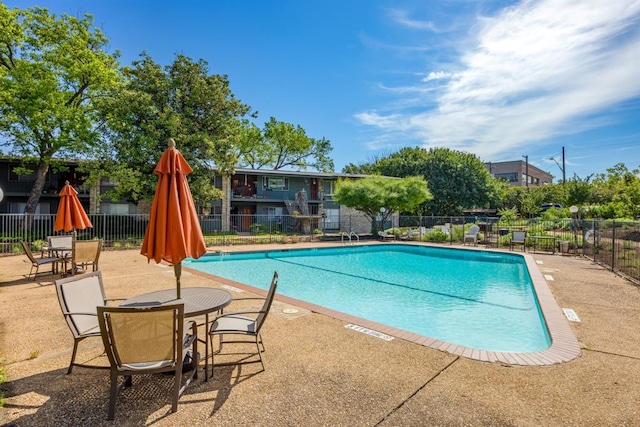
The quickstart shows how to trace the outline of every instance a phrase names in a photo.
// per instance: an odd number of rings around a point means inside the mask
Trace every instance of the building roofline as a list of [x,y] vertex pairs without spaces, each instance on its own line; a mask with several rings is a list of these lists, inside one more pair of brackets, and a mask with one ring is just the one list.
[[362,178],[369,177],[372,175],[357,174],[335,173],[311,171],[296,171],[277,169],[279,170],[264,169],[236,168],[234,174],[268,175],[289,176],[307,177],[328,178]]

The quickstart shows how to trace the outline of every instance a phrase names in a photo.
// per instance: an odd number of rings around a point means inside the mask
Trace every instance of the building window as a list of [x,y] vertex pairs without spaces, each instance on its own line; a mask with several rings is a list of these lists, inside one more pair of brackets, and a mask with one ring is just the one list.
[[130,212],[130,205],[126,203],[103,203],[100,207],[101,213],[108,214],[128,215]]
[[329,230],[340,230],[340,209],[324,209],[325,218],[323,220],[323,225],[324,229]]
[[269,219],[272,220],[277,217],[281,217],[283,214],[283,208],[281,207],[267,207],[267,214]]
[[325,180],[324,183],[323,187],[324,191],[324,195],[325,199],[330,200],[334,199],[333,198],[334,191],[336,182],[334,181]]
[[[43,219],[44,217],[40,215],[50,215],[50,203],[46,202],[42,203],[38,203],[35,210],[34,219]],[[9,202],[9,213],[20,213],[20,214],[24,213],[25,208],[27,203],[19,202]]]
[[508,180],[506,181],[510,182],[518,182],[518,173],[503,173],[501,174],[494,174],[495,178]]
[[289,188],[289,181],[287,177],[269,177],[263,176],[263,189],[277,191],[287,191]]

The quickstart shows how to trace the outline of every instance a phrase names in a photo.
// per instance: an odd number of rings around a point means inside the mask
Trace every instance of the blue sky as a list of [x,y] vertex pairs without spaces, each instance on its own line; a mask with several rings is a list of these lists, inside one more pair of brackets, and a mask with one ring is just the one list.
[[561,169],[550,157],[561,163],[561,150],[565,146],[567,178],[601,172],[621,161],[630,169],[640,168],[640,0],[524,1],[418,0],[264,0],[224,1],[43,0],[37,1],[4,1],[10,7],[43,6],[53,12],[74,15],[90,13],[111,42],[111,51],[121,51],[121,64],[130,64],[144,50],[158,63],[168,65],[177,53],[209,62],[211,74],[227,74],[234,95],[260,113],[256,123],[261,127],[270,117],[304,127],[309,137],[330,139],[334,149],[331,154],[338,172],[348,163],[363,163],[408,146],[443,147],[474,153],[484,161],[520,160],[527,154],[530,163],[561,178]]

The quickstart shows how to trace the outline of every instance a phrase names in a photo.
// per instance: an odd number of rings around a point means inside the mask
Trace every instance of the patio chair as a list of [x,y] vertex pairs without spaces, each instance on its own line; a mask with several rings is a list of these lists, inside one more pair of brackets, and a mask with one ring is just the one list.
[[[173,373],[174,379],[171,411],[176,412],[179,398],[193,379],[197,377],[197,357],[192,357],[190,373],[183,385],[183,363],[190,347],[193,355],[197,355],[197,324],[193,321],[184,322],[184,303],[143,307],[97,307],[99,326],[104,345],[110,364],[110,398],[108,420],[113,420],[115,415],[115,403],[120,389],[132,386],[132,375],[143,375],[169,372]],[[118,386],[118,376],[125,376],[124,381]]]
[[472,243],[475,245],[477,245],[478,238],[478,234],[480,230],[480,228],[478,225],[474,224],[469,228],[468,233],[464,233],[463,244],[465,244],[468,242]]
[[51,236],[47,236],[47,246],[46,250],[48,251],[50,256],[67,257],[71,256],[73,240],[73,235],[53,235]]
[[90,240],[82,241],[74,240],[72,248],[71,265],[71,274],[73,275],[86,272],[90,266],[94,272],[98,270],[98,263],[102,246],[102,240]]
[[411,228],[409,228],[406,234],[403,234],[398,237],[402,240],[412,240],[415,238],[420,236],[420,233],[416,231],[415,233]]
[[514,245],[519,245],[520,243],[523,247],[523,251],[526,251],[526,231],[522,231],[516,230],[511,232],[513,233],[512,234],[510,242],[510,249],[513,250]]
[[[55,274],[56,272],[57,263],[61,262],[63,260],[58,257],[44,257],[36,258],[33,254],[27,242],[21,241],[22,248],[29,259],[31,263],[31,268],[28,277],[30,279],[33,272],[33,279],[35,282],[36,276],[40,273],[39,269],[41,265],[51,264],[51,274]],[[35,269],[35,274],[34,271],[34,267]]]
[[74,338],[74,345],[70,364],[66,374],[71,373],[74,366],[90,368],[107,368],[104,366],[100,366],[75,363],[75,359],[79,342],[86,338],[100,336],[97,314],[97,306],[106,306],[109,301],[125,300],[123,299],[106,299],[102,280],[101,271],[59,279],[55,281],[56,291],[62,312]]
[[[250,343],[254,341],[245,340],[224,340],[224,334],[235,335],[240,335],[252,337],[255,342],[257,348],[257,352],[263,371],[265,367],[261,352],[262,354],[265,350],[260,332],[272,304],[276,290],[279,276],[275,271],[266,298],[244,298],[234,299],[234,301],[247,300],[263,300],[263,306],[258,310],[254,310],[238,311],[219,315],[214,320],[209,332],[209,336],[211,348],[213,348],[213,336],[219,336],[219,349],[217,354],[221,354],[222,350],[224,344],[239,343]],[[252,361],[220,363],[216,366],[224,366],[237,365],[247,363],[256,363],[257,359]],[[213,375],[213,370],[216,365],[214,361],[214,356],[212,353],[212,377]]]
[[391,233],[392,234],[385,232],[387,231],[378,231],[378,235],[382,240],[391,239],[395,240],[395,235]]

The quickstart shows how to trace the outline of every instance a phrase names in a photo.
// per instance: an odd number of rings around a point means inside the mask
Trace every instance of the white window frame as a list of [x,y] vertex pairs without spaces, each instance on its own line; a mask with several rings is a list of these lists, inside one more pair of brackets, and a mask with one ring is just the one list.
[[286,177],[279,177],[263,176],[263,189],[268,189],[274,191],[289,191],[289,179]]

